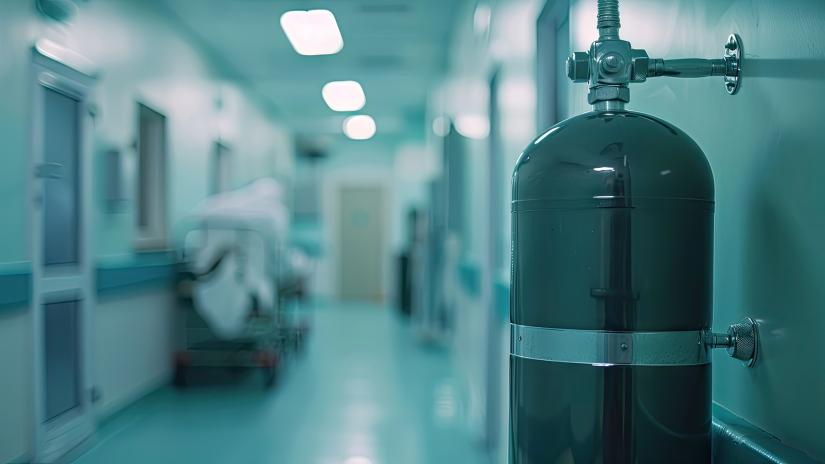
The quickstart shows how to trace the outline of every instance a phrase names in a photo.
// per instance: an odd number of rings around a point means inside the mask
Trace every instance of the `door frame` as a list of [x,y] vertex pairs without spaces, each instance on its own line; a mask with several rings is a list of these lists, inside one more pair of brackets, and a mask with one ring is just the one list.
[[503,235],[501,229],[502,220],[506,214],[502,211],[506,206],[503,200],[504,188],[501,184],[501,171],[504,161],[501,151],[500,111],[498,100],[503,71],[498,65],[490,72],[488,80],[489,101],[488,112],[490,124],[487,151],[487,214],[485,218],[487,233],[484,248],[482,271],[482,301],[486,316],[486,375],[485,382],[487,395],[485,421],[485,440],[488,451],[494,452],[500,444],[501,415],[501,376],[504,372],[501,360],[500,330],[502,325],[495,295],[496,279],[503,265]]
[[[95,425],[92,403],[92,312],[95,304],[93,256],[91,252],[92,184],[91,156],[93,109],[91,102],[93,88],[96,78],[90,68],[74,66],[79,56],[65,49],[51,48],[45,53],[39,42],[33,49],[31,68],[30,90],[32,110],[29,192],[31,238],[29,243],[32,267],[31,296],[32,332],[32,427],[31,456],[35,462],[49,462],[59,458],[93,434]],[[44,98],[47,89],[61,93],[78,101],[78,207],[78,252],[76,264],[46,268],[43,264],[43,174],[38,172],[44,160],[43,144]],[[50,302],[78,300],[79,406],[49,421],[45,420],[44,305]],[[67,52],[66,59],[61,59],[60,51]]]
[[558,68],[565,65],[557,60],[556,52],[557,46],[556,35],[559,25],[565,21],[570,22],[570,0],[546,0],[541,8],[536,21],[536,67],[537,97],[536,118],[538,129],[544,131],[562,120],[563,115],[559,115],[559,107],[557,89]]

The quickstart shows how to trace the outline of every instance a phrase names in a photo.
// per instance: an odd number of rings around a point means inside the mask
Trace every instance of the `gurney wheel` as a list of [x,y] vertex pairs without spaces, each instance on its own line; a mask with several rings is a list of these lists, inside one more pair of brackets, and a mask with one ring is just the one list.
[[270,388],[275,385],[277,378],[277,373],[279,364],[279,358],[277,353],[267,349],[258,352],[258,362],[264,377],[264,384],[266,388]]
[[189,357],[186,353],[180,352],[176,357],[174,369],[173,384],[175,387],[182,388],[187,385],[187,375],[189,367],[190,361]]
[[175,367],[173,380],[173,384],[175,387],[182,388],[187,385],[187,367],[179,364]]

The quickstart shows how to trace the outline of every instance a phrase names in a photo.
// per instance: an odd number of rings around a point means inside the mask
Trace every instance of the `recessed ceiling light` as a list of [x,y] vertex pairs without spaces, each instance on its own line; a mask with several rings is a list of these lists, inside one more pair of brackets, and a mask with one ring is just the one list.
[[357,140],[366,140],[371,138],[376,132],[376,124],[372,117],[365,115],[358,115],[349,117],[344,120],[343,127],[344,132],[350,139]]
[[473,139],[485,139],[489,134],[490,126],[489,119],[484,116],[472,114],[458,116],[454,122],[455,127],[459,134],[465,137]]
[[343,40],[334,15],[328,10],[319,9],[310,11],[297,10],[285,12],[280,19],[281,26],[291,44],[297,53],[310,56],[319,55],[326,55],[338,53],[343,47]]
[[327,105],[334,111],[357,111],[364,107],[366,99],[362,87],[357,81],[333,81],[324,85],[322,89],[322,96]]
[[359,456],[355,456],[347,459],[344,463],[345,464],[372,464],[371,460],[365,457]]

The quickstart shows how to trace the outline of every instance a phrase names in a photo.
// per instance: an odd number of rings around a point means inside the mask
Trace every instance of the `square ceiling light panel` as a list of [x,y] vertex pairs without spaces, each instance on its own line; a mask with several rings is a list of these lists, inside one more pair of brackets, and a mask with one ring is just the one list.
[[348,80],[350,81],[335,81],[329,82],[323,86],[322,91],[323,99],[330,108],[335,111],[357,111],[364,107],[366,100],[362,86],[356,81]]
[[296,10],[285,12],[280,19],[281,26],[291,44],[297,53],[309,56],[337,54],[343,47],[343,40],[334,15],[328,10],[319,9],[310,11]]

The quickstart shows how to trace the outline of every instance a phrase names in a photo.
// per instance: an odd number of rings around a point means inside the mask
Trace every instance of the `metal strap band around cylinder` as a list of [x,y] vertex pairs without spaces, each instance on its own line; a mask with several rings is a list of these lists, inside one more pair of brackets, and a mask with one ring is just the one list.
[[705,342],[707,332],[703,330],[688,331],[624,332],[537,327],[511,324],[511,354],[517,357],[535,360],[565,363],[588,364],[599,366],[625,365],[634,366],[674,366],[706,364],[710,362],[709,350]]

